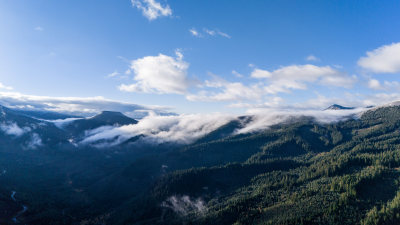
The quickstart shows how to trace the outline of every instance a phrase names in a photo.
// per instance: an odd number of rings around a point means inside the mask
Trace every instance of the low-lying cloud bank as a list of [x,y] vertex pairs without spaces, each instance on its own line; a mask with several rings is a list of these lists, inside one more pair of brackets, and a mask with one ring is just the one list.
[[28,149],[35,149],[43,145],[42,140],[39,134],[35,133],[32,133],[29,140],[24,147]]
[[207,209],[205,202],[200,198],[192,200],[189,196],[185,195],[183,196],[172,196],[165,200],[161,205],[163,207],[172,209],[177,214],[182,216],[186,216],[188,213],[193,212],[200,214],[206,213]]
[[252,117],[253,119],[242,128],[236,131],[236,134],[241,134],[255,132],[262,130],[267,129],[271,126],[293,119],[299,118],[304,116],[314,118],[317,122],[324,123],[329,123],[341,121],[349,118],[349,116],[359,117],[362,113],[368,109],[364,108],[356,108],[351,110],[323,110],[325,111],[317,110],[298,110],[294,111],[289,109],[286,110],[256,109],[249,111],[253,116]]
[[185,115],[163,116],[152,114],[142,119],[136,124],[128,125],[119,127],[105,126],[87,132],[87,137],[80,144],[88,144],[95,143],[101,140],[113,140],[109,145],[117,145],[133,137],[143,135],[142,139],[147,142],[157,144],[167,142],[174,142],[188,144],[198,139],[222,126],[235,118],[234,116],[221,114],[195,114]]
[[81,118],[67,118],[65,119],[49,120],[44,120],[44,121],[53,123],[53,124],[59,128],[63,128],[67,125],[77,120],[83,119]]
[[[119,127],[107,126],[102,127],[92,130],[86,132],[86,136],[80,144],[90,144],[101,147],[117,145],[133,137],[138,137],[145,142],[155,144],[170,142],[184,144],[190,144],[231,121],[237,119],[237,116],[222,114],[191,114],[189,115],[165,116],[151,115],[144,118],[137,124],[128,125]],[[266,129],[273,125],[303,116],[314,117],[316,121],[323,123],[335,122],[349,118],[349,116],[358,116],[368,109],[362,108],[358,108],[351,110],[327,110],[323,111],[319,110],[287,110],[259,109],[248,113],[252,119],[234,132],[231,135],[255,132]]]
[[5,134],[15,138],[18,138],[24,135],[29,135],[29,137],[27,141],[21,143],[21,146],[25,149],[36,149],[41,146],[43,145],[42,140],[39,134],[32,132],[34,128],[27,126],[21,127],[17,125],[19,124],[12,122],[8,122],[10,123],[4,123],[0,124],[0,132],[2,132]]
[[20,127],[15,123],[3,123],[1,124],[0,125],[0,130],[4,132],[5,134],[17,137],[21,136],[26,133],[31,131],[31,128],[29,127]]

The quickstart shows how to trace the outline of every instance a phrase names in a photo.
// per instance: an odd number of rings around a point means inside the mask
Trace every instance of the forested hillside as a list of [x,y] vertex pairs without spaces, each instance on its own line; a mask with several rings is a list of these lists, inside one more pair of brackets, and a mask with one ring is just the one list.
[[400,106],[371,109],[362,114],[340,122],[323,124],[310,117],[299,117],[258,132],[242,134],[234,133],[245,124],[251,122],[252,117],[241,117],[221,127],[190,145],[179,145],[168,143],[153,145],[124,144],[107,149],[85,148],[60,148],[56,150],[51,148],[30,150],[14,149],[11,142],[0,153],[0,224],[11,224],[15,218],[22,224],[317,224],[400,224]]
[[276,126],[261,133],[251,135],[231,137],[198,144],[185,148],[178,153],[160,156],[158,162],[166,167],[169,172],[161,176],[147,194],[143,203],[127,211],[125,216],[130,217],[129,222],[133,224],[259,224],[400,224],[400,107],[388,107],[369,110],[360,118],[334,124],[319,124],[306,117],[293,123]]

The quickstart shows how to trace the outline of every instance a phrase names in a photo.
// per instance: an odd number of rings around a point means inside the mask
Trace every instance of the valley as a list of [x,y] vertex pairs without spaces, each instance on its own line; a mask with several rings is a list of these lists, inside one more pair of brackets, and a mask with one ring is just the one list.
[[[0,166],[4,172],[0,177],[1,186],[0,211],[5,219],[2,223],[31,224],[180,224],[184,223],[201,224],[217,223],[222,224],[321,224],[354,224],[357,220],[361,224],[396,224],[399,218],[395,212],[398,208],[399,182],[400,106],[390,106],[366,110],[360,117],[351,117],[337,122],[325,123],[318,122],[311,116],[294,117],[286,122],[277,123],[263,130],[235,135],[235,130],[242,129],[253,121],[252,117],[241,117],[225,124],[191,144],[140,142],[138,138],[105,148],[94,145],[72,144],[68,139],[81,140],[85,131],[103,126],[122,126],[138,122],[117,113],[104,113],[88,119],[77,119],[64,126],[58,126],[3,108],[3,124],[14,124],[28,130],[20,135],[1,139],[3,143],[0,153]],[[27,149],[24,140],[28,140],[32,132],[37,133],[42,140],[40,147]]]
[[0,0],[0,225],[400,225],[400,28],[400,0],[275,1],[213,0],[190,1],[155,0],[87,1],[56,0]]

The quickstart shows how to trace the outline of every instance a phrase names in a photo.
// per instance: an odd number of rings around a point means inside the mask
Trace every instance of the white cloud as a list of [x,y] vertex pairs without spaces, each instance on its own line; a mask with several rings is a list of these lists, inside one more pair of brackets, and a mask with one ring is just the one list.
[[239,107],[247,109],[247,113],[251,113],[268,110],[279,111],[299,112],[310,111],[314,111],[318,112],[334,104],[338,104],[347,107],[363,108],[373,106],[380,106],[390,104],[390,103],[400,101],[400,93],[379,93],[371,94],[349,93],[345,93],[341,94],[335,94],[334,97],[327,97],[317,93],[317,97],[308,99],[302,102],[298,102],[290,104],[283,104],[285,99],[278,99],[274,102],[274,98],[270,98],[266,103],[262,104],[234,104],[230,107]]
[[149,20],[151,21],[163,16],[170,16],[172,15],[172,11],[169,5],[167,4],[164,6],[155,0],[131,0],[131,2],[132,6],[142,11],[143,15]]
[[110,78],[115,77],[119,75],[119,72],[115,71],[111,73],[106,76]]
[[180,51],[176,51],[177,59],[166,55],[160,54],[157,56],[148,56],[132,61],[131,68],[135,75],[134,77],[135,83],[131,84],[123,84],[119,86],[120,91],[165,94],[171,93],[176,94],[185,94],[189,84],[187,77],[187,71],[189,64],[181,59],[184,57]]
[[212,81],[206,80],[204,86],[208,88],[217,89],[219,90],[216,92],[203,90],[196,94],[190,94],[185,97],[191,101],[224,101],[247,100],[256,100],[261,98],[263,93],[262,89],[257,85],[247,86],[239,82],[228,82],[219,78],[217,78]]
[[36,31],[43,31],[44,29],[40,26],[38,26],[33,29]]
[[254,78],[270,78],[272,75],[269,71],[258,69],[257,68],[253,70],[250,76]]
[[317,57],[313,55],[310,55],[306,57],[306,60],[309,61],[319,61],[319,57],[318,59]]
[[239,78],[245,77],[243,75],[238,72],[234,70],[232,70],[232,74]]
[[175,51],[175,55],[176,55],[178,60],[182,60],[183,58],[183,54],[181,49],[176,49]]
[[275,97],[268,98],[264,103],[253,104],[249,103],[234,103],[229,105],[229,107],[234,108],[248,108],[246,109],[253,108],[277,108],[281,107],[284,100],[283,98],[275,96]]
[[400,83],[396,81],[391,81],[393,82],[388,81],[384,81],[383,84],[384,89],[388,90],[390,89],[394,89],[399,90],[400,86]]
[[308,64],[306,65],[296,65],[288,66],[272,71],[262,70],[255,67],[250,76],[250,77],[258,79],[259,82],[251,84],[244,84],[240,82],[229,82],[215,76],[213,81],[206,80],[200,91],[195,94],[189,94],[185,97],[191,101],[235,101],[242,100],[259,101],[269,95],[275,95],[281,92],[289,93],[292,90],[306,90],[309,83],[330,86],[350,88],[355,83],[357,79],[355,76],[349,76],[328,66],[321,67]]
[[207,28],[202,29],[204,30],[204,32],[211,36],[215,36],[216,35],[216,31],[207,29]]
[[400,43],[393,43],[391,44],[382,46],[372,51],[366,53],[368,56],[362,57],[358,60],[358,65],[368,71],[375,73],[396,73],[400,72]]
[[226,33],[222,32],[218,30],[212,30],[205,28],[202,30],[207,34],[211,36],[216,36],[216,35],[224,37],[229,39],[232,37]]
[[0,89],[12,90],[13,88],[9,86],[7,86],[3,84],[0,82]]
[[398,89],[400,87],[400,83],[396,81],[388,82],[390,81],[383,81],[383,85],[379,80],[375,79],[370,79],[368,82],[368,87],[375,90],[383,90]]
[[[118,127],[107,126],[86,132],[86,138],[79,143],[82,145],[92,145],[98,147],[107,147],[117,145],[131,138],[141,136],[139,140],[143,141],[149,144],[172,143],[190,144],[231,121],[237,119],[236,116],[224,114],[187,114],[189,115],[169,116],[159,116],[151,115],[140,120],[138,124],[129,125]],[[244,126],[231,134],[236,134],[254,132],[267,129],[271,126],[288,120],[305,116],[314,117],[318,122],[325,123],[333,122],[343,120],[352,115],[356,115],[368,109],[363,108],[359,108],[352,110],[334,110],[322,111],[321,109],[313,110],[301,108],[288,108],[272,107],[267,106],[267,108],[262,107],[252,108],[247,111],[246,115],[252,117],[249,123],[241,124]],[[277,103],[282,100],[276,99]]]
[[172,196],[162,202],[161,206],[164,207],[172,209],[174,212],[181,216],[184,216],[191,212],[200,213],[204,213],[208,210],[207,209],[205,202],[200,198],[193,200],[189,197],[189,196],[186,195],[182,196]]
[[43,145],[41,137],[36,133],[32,133],[32,134],[29,140],[26,145],[26,148],[31,149],[36,149],[36,148],[41,146]]
[[325,76],[321,78],[319,83],[326,86],[334,86],[338,87],[351,88],[357,80],[357,78],[355,75],[351,76],[348,76],[344,74],[336,74],[338,75],[330,76]]
[[[245,133],[254,132],[266,129],[273,125],[289,120],[304,116],[313,117],[319,122],[324,123],[334,122],[346,119],[350,116],[360,116],[362,112],[367,111],[366,106],[380,106],[395,101],[400,100],[400,94],[396,93],[388,94],[382,93],[371,95],[364,95],[347,93],[341,96],[330,98],[320,95],[316,98],[290,105],[283,105],[284,99],[277,96],[270,97],[266,102],[260,104],[238,103],[230,105],[232,107],[248,108],[245,115],[253,117],[251,121],[235,132],[236,133]],[[106,147],[120,144],[133,137],[143,136],[139,140],[152,144],[156,144],[168,142],[187,144],[192,143],[200,138],[217,129],[221,126],[237,118],[233,115],[217,113],[219,114],[192,114],[169,116],[160,116],[152,114],[140,120],[138,124],[117,127],[107,126],[86,132],[86,138],[79,144],[88,144],[100,147]],[[332,110],[322,111],[334,103],[349,107],[356,107],[355,109],[349,110]],[[215,82],[209,85],[219,86],[224,84]]]
[[245,133],[249,133],[267,129],[273,125],[292,119],[299,118],[303,116],[307,116],[315,118],[317,122],[323,123],[327,123],[339,121],[347,119],[350,115],[358,115],[368,109],[362,108],[358,108],[351,110],[328,110],[324,111],[318,110],[311,110],[291,109],[285,110],[281,109],[261,108],[254,108],[256,109],[247,110],[249,114],[253,115],[253,119],[244,127],[236,131],[237,134]]
[[200,35],[198,31],[194,28],[190,28],[192,29],[189,29],[189,31],[192,35],[196,37],[200,37]]
[[230,35],[217,29],[213,30],[207,28],[203,28],[203,32],[198,31],[196,28],[193,28],[189,29],[189,31],[193,36],[198,37],[215,36],[219,36],[224,37],[230,39],[231,37]]
[[87,144],[96,143],[101,140],[109,141],[113,141],[113,143],[107,143],[107,145],[116,145],[139,135],[146,135],[142,140],[155,144],[166,142],[174,142],[188,144],[200,138],[230,121],[234,118],[233,116],[214,113],[215,114],[194,114],[170,116],[160,116],[152,114],[142,119],[136,124],[129,125],[118,127],[104,127],[100,128],[95,131],[89,131],[87,137],[80,144]]
[[275,96],[267,97],[263,103],[236,103],[229,105],[229,107],[236,108],[240,108],[247,109],[247,113],[252,113],[260,111],[273,110],[273,111],[290,112],[315,111],[320,111],[334,104],[338,104],[343,106],[352,107],[365,107],[370,105],[364,104],[363,99],[367,99],[371,96],[365,96],[348,93],[346,93],[329,98],[325,96],[321,95],[317,93],[317,97],[308,99],[304,101],[299,101],[295,103],[287,104],[285,99],[281,98],[283,97]]
[[46,122],[50,122],[52,123],[59,128],[63,128],[67,125],[73,122],[73,121],[83,119],[81,118],[67,118],[65,119],[49,120],[45,120]]
[[304,65],[294,65],[283,67],[279,69],[270,72],[270,71],[258,69],[254,69],[251,75],[251,77],[260,79],[265,78],[268,84],[265,88],[266,93],[275,94],[281,92],[288,92],[292,89],[298,89],[303,90],[307,89],[307,83],[318,83],[322,85],[331,86],[343,87],[350,88],[354,84],[356,80],[356,76],[350,77],[343,73],[328,66],[323,66],[321,67],[309,64]]
[[300,102],[296,103],[291,106],[285,108],[294,108],[302,110],[302,111],[307,110],[320,110],[325,109],[331,105],[336,104],[343,105],[341,106],[348,107],[365,107],[365,105],[359,100],[363,98],[363,96],[347,93],[343,93],[345,94],[336,94],[335,97],[327,97],[318,93],[317,96],[318,97],[309,99],[304,102]]
[[84,98],[80,97],[54,97],[44,96],[26,95],[15,92],[0,92],[0,105],[7,106],[5,107],[32,110],[45,110],[63,113],[87,116],[93,115],[102,111],[118,111],[135,118],[142,117],[152,111],[156,112],[158,114],[166,114],[168,109],[167,107],[153,106],[143,106],[135,104],[111,100],[100,96],[96,97],[88,97]]
[[368,82],[368,87],[372,89],[378,90],[383,89],[383,88],[380,83],[379,80],[374,79],[370,79]]
[[223,37],[230,39],[232,37],[226,33],[219,31],[217,31],[218,34]]
[[365,96],[365,98],[361,99],[362,104],[366,106],[380,106],[389,104],[394,102],[398,102],[400,99],[400,93],[379,93],[377,94]]
[[12,135],[18,137],[22,135],[27,132],[31,131],[32,130],[28,127],[20,127],[15,123],[2,123],[4,124],[0,124],[0,129],[4,132],[9,135]]

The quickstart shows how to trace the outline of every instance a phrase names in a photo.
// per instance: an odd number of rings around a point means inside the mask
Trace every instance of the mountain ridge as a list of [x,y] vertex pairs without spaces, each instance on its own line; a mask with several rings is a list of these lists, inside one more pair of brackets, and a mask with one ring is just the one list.
[[[162,145],[142,146],[126,144],[100,150],[89,146],[80,146],[79,152],[61,148],[55,144],[45,151],[17,151],[14,147],[20,140],[0,149],[0,171],[7,171],[0,174],[0,210],[14,210],[16,215],[20,209],[7,208],[11,192],[16,190],[18,201],[30,209],[18,218],[23,224],[78,224],[83,221],[89,224],[246,224],[326,224],[330,225],[371,224],[398,224],[400,220],[395,213],[399,211],[400,155],[400,106],[367,109],[360,117],[329,123],[320,123],[308,117],[279,123],[266,129],[246,134],[230,135],[234,130],[255,119],[250,117],[242,117],[221,127],[197,142],[185,145]],[[1,223],[13,223],[7,214],[5,219],[0,218]],[[106,118],[122,115],[118,113],[105,114]],[[0,141],[15,139],[12,137],[1,137]]]
[[348,110],[355,109],[355,107],[345,107],[337,104],[333,104],[328,107],[323,110]]

